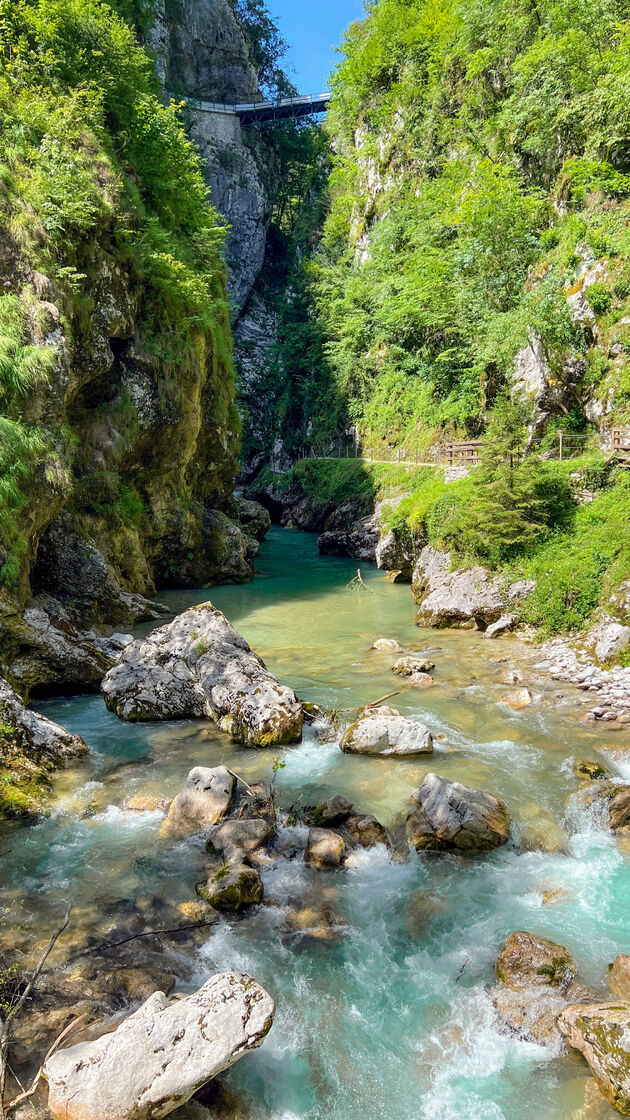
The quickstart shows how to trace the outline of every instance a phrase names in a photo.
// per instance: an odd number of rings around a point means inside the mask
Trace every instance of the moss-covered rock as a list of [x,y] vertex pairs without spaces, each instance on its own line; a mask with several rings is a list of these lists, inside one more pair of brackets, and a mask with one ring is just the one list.
[[253,868],[244,864],[221,867],[206,883],[197,884],[197,894],[214,909],[237,912],[247,907],[261,902],[264,894],[262,881],[257,871]]
[[574,1004],[565,1008],[558,1017],[559,1029],[570,1046],[581,1052],[588,1063],[601,1091],[621,1115],[630,1116],[630,1003],[623,1000],[589,1004]]
[[17,694],[6,681],[0,678],[0,818],[38,815],[44,810],[50,777],[54,770],[70,760],[87,753],[88,748],[82,739],[44,717],[26,708]]

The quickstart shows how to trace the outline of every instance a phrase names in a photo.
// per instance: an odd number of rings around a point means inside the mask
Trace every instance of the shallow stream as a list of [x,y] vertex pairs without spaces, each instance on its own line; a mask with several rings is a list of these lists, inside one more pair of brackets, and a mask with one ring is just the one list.
[[[347,589],[357,563],[318,556],[314,536],[274,529],[260,551],[258,576],[251,585],[163,595],[174,613],[211,597],[278,677],[306,698],[349,718],[358,705],[403,688],[392,704],[427,723],[438,737],[432,758],[411,760],[361,758],[341,754],[336,741],[319,745],[311,728],[300,745],[277,752],[242,750],[205,722],[127,726],[107,712],[100,696],[66,698],[39,705],[46,714],[84,737],[93,752],[88,762],[61,775],[55,784],[52,815],[34,826],[4,826],[0,846],[7,854],[0,903],[18,908],[25,927],[52,928],[62,900],[74,898],[76,920],[94,923],[120,900],[160,897],[176,904],[192,900],[205,862],[199,840],[172,843],[158,837],[161,814],[121,808],[133,794],[171,796],[180,789],[191,766],[226,763],[246,779],[270,778],[273,755],[279,753],[286,765],[278,774],[279,802],[314,804],[339,792],[389,826],[401,818],[409,795],[428,769],[504,796],[515,820],[542,807],[562,821],[567,798],[578,785],[572,769],[576,758],[600,758],[630,777],[630,734],[583,722],[583,697],[536,674],[535,652],[512,638],[489,642],[477,634],[417,630],[409,587],[390,585],[379,571],[361,565],[368,591]],[[268,904],[240,920],[221,920],[198,939],[187,982],[192,990],[213,971],[239,968],[254,975],[273,994],[279,1010],[263,1049],[242,1060],[226,1077],[261,1120],[581,1120],[617,1116],[604,1102],[595,1113],[583,1108],[586,1067],[578,1056],[562,1057],[501,1032],[488,995],[496,956],[506,935],[521,928],[559,940],[573,952],[584,980],[603,992],[607,965],[619,951],[630,952],[630,855],[588,816],[572,815],[571,855],[518,854],[515,844],[477,861],[442,855],[391,862],[380,848],[361,855],[348,870],[332,873],[309,871],[301,861],[280,860],[263,873]],[[337,944],[281,936],[284,906],[296,899],[331,908],[349,930]],[[405,686],[390,672],[394,656],[370,649],[378,636],[433,651],[436,686],[424,692]],[[502,677],[516,665],[536,695],[535,704],[518,714],[499,701],[508,687]],[[546,906],[542,892],[555,892]]]

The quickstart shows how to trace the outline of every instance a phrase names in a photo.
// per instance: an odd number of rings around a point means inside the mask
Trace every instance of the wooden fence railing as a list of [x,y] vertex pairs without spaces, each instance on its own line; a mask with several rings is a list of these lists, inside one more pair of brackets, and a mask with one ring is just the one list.
[[626,429],[617,428],[612,430],[612,447],[613,453],[625,458],[630,455],[630,430]]
[[[337,460],[342,459],[354,459],[368,463],[395,463],[405,467],[436,466],[474,468],[480,461],[485,441],[481,439],[447,443],[423,453],[410,451],[404,448],[393,449],[380,447],[376,449],[365,448],[350,440],[339,440],[324,454],[318,453],[314,448],[301,452],[299,459]],[[583,453],[589,436],[583,434],[558,431],[551,446],[548,439],[531,441],[528,450],[538,452],[545,458],[563,460],[575,458]],[[630,430],[614,429],[613,434],[613,451],[621,457],[630,459]],[[282,463],[273,459],[270,465],[273,472],[282,472]]]

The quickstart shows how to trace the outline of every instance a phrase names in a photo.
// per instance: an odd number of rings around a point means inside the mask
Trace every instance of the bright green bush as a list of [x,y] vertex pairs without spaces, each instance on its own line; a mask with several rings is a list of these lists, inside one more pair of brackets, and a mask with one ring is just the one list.
[[592,309],[596,315],[601,315],[606,313],[610,308],[612,301],[612,293],[607,285],[602,282],[595,282],[587,290],[587,299]]

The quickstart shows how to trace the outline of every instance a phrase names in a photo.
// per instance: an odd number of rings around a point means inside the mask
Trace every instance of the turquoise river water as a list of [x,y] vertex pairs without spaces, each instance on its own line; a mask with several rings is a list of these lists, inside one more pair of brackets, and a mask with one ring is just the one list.
[[[578,1056],[562,1056],[504,1033],[488,996],[497,953],[506,935],[521,928],[559,940],[573,952],[585,981],[603,992],[607,965],[619,951],[630,951],[630,855],[590,817],[571,811],[571,854],[519,853],[516,843],[476,861],[444,856],[392,861],[380,847],[363,854],[348,869],[330,873],[309,871],[300,860],[279,860],[263,872],[267,904],[241,919],[222,919],[198,940],[186,983],[191,990],[217,970],[238,969],[251,973],[273,994],[278,1008],[274,1026],[261,1050],[245,1057],[225,1078],[261,1120],[581,1120],[616,1116],[604,1102],[593,1112],[583,1105],[587,1068]],[[567,799],[578,785],[572,769],[576,758],[598,758],[630,777],[630,737],[584,721],[581,695],[542,678],[534,669],[535,651],[512,638],[490,643],[475,633],[418,631],[409,587],[389,585],[381,572],[361,566],[368,591],[347,589],[357,563],[318,556],[314,536],[275,529],[260,550],[258,576],[250,585],[163,595],[174,613],[211,597],[279,677],[305,698],[349,717],[354,708],[401,687],[404,692],[391,703],[429,724],[438,739],[431,759],[385,760],[343,755],[336,741],[319,744],[311,728],[300,745],[281,750],[285,768],[278,774],[279,802],[312,804],[340,792],[390,826],[403,816],[406,801],[427,769],[503,795],[515,820],[535,818],[539,806],[562,822]],[[127,726],[108,713],[99,695],[47,701],[40,710],[83,736],[93,751],[89,760],[61,775],[55,784],[52,814],[35,826],[6,827],[1,845],[8,850],[0,902],[19,904],[24,922],[50,929],[62,899],[73,897],[77,914],[92,922],[118,900],[156,894],[176,904],[192,900],[203,866],[203,848],[196,839],[175,843],[159,838],[160,813],[124,810],[126,799],[137,794],[172,796],[180,789],[191,766],[227,763],[247,779],[270,777],[273,752],[238,749],[206,722]],[[347,936],[335,943],[288,939],[280,934],[284,909],[296,899],[330,907],[347,925]],[[405,687],[391,673],[392,655],[370,649],[381,635],[434,651],[436,687],[424,692]],[[502,703],[505,672],[517,665],[537,697],[531,707],[517,714]]]

